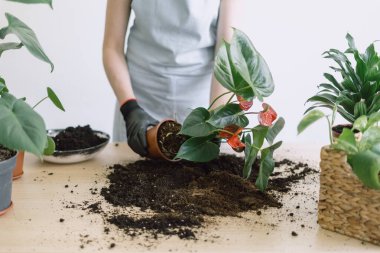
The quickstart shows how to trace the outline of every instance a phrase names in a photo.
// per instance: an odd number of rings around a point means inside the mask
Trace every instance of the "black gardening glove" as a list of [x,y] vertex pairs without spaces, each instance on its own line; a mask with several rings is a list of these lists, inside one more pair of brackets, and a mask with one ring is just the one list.
[[149,126],[154,126],[158,124],[158,121],[153,118],[147,113],[137,104],[136,100],[129,100],[123,104],[120,108],[120,110],[124,118],[126,124],[128,145],[130,146],[132,150],[142,156],[146,156],[148,154],[147,149],[146,131]]

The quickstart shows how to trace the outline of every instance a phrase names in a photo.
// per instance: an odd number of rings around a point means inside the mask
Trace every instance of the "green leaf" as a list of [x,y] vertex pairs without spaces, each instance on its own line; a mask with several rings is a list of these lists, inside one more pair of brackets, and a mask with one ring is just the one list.
[[380,121],[380,112],[378,112],[371,114],[369,117],[367,127],[367,128],[374,125],[379,123]]
[[350,49],[356,50],[355,41],[354,43],[354,39],[348,32],[346,35],[346,39],[348,42],[348,46],[349,44]]
[[12,42],[8,43],[0,43],[0,58],[2,54],[2,53],[7,50],[9,50],[18,49],[22,47],[24,45],[21,43],[17,43]]
[[255,147],[251,144],[251,136],[249,135],[244,135],[244,138],[243,138],[245,145],[244,154],[245,152],[245,160],[243,170],[243,177],[245,178],[249,178],[251,174],[252,170],[252,167],[257,157],[257,155],[259,151],[259,149]]
[[43,50],[34,32],[24,23],[20,20],[14,16],[6,12],[6,17],[8,21],[8,25],[3,32],[5,35],[10,34],[15,34],[20,40],[23,45],[27,48],[29,52],[37,58],[50,64],[52,72],[55,69],[53,64]]
[[52,8],[53,8],[52,4],[52,0],[6,0],[12,2],[17,2],[27,4],[47,4]]
[[204,108],[200,107],[195,109],[194,109],[187,117],[184,122],[181,129],[180,134],[186,135],[194,137],[208,136],[213,131],[217,129],[217,128],[206,122],[209,119],[210,115],[209,111]]
[[370,188],[375,189],[380,189],[380,158],[379,154],[370,150],[366,150],[366,151],[351,155],[348,156],[348,161],[357,177],[359,178],[364,185]]
[[270,96],[274,90],[274,86],[273,79],[268,66],[264,59],[260,54],[255,48],[252,43],[246,34],[235,28],[232,40],[230,49],[231,57],[233,64],[236,70],[246,82],[250,85],[258,99],[262,101],[262,98]]
[[321,93],[321,94],[310,97],[306,102],[320,102],[330,104],[335,104],[337,100],[337,97],[331,94],[325,93]]
[[359,151],[356,145],[356,142],[354,134],[350,129],[346,128],[344,128],[342,134],[336,139],[336,143],[332,144],[333,148],[341,150],[347,153],[348,154],[354,154],[358,152]]
[[32,153],[38,156],[42,155],[47,140],[46,135],[46,130],[44,122],[41,116],[35,112],[32,108],[21,99],[17,99],[9,93],[3,93],[0,102],[0,143],[8,148],[18,150],[24,150]]
[[324,88],[337,95],[340,93],[340,90],[335,87],[331,84],[325,83],[323,83],[319,85],[318,88],[320,87]]
[[363,134],[361,139],[359,143],[359,149],[360,151],[364,151],[370,149],[375,145],[379,143],[380,143],[380,127],[376,126],[371,126],[373,127],[369,127]]
[[230,91],[235,92],[236,90],[229,58],[228,53],[229,48],[229,44],[226,42],[224,40],[218,51],[215,60],[214,69],[214,73],[215,77],[219,82],[220,84]]
[[55,92],[49,87],[47,87],[47,93],[49,98],[53,103],[56,107],[63,111],[65,111],[65,110],[61,102]]
[[269,178],[273,171],[275,166],[275,162],[273,158],[273,152],[278,148],[281,146],[282,142],[280,141],[273,145],[262,150],[261,153],[261,158],[260,167],[258,175],[256,182],[256,186],[262,191],[263,191],[267,188]]
[[49,136],[47,136],[47,140],[45,148],[43,152],[44,155],[52,155],[54,153],[56,146],[54,140]]
[[361,131],[359,132],[364,132],[367,127],[367,121],[368,123],[367,116],[365,115],[363,115],[361,116],[355,120],[355,121],[352,128]]
[[332,83],[337,89],[341,91],[342,89],[343,91],[343,87],[338,82],[333,75],[332,75],[328,73],[324,73],[324,77]]
[[233,124],[241,127],[245,127],[247,126],[249,122],[248,118],[244,115],[244,113],[240,108],[238,104],[226,104],[226,105],[217,110],[207,121],[210,124],[217,128],[223,128],[226,126],[231,125]]
[[175,159],[179,159],[178,158],[196,162],[208,162],[218,157],[219,151],[219,146],[211,141],[216,135],[214,134],[209,136],[203,137],[193,137],[184,142],[181,146],[175,158]]
[[266,139],[270,146],[271,145],[272,145],[276,137],[281,131],[284,128],[285,122],[284,118],[280,117],[275,123],[272,127],[270,127],[268,132],[266,136]]
[[0,95],[5,92],[9,92],[8,88],[7,87],[4,79],[0,77]]
[[265,126],[259,125],[253,128],[252,127],[253,139],[253,143],[252,145],[258,149],[261,149],[262,146],[269,130],[269,127]]
[[303,132],[306,128],[320,119],[326,115],[321,111],[319,110],[314,110],[312,111],[311,111],[304,116],[300,122],[297,127],[297,133],[299,134]]

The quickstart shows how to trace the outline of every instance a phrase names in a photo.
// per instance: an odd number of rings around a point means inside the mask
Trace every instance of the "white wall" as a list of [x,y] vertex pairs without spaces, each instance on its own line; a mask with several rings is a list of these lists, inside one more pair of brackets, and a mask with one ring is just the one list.
[[[265,58],[270,66],[276,83],[276,91],[268,101],[286,119],[287,125],[281,137],[286,141],[302,141],[327,142],[327,129],[326,122],[321,122],[300,136],[296,137],[296,127],[305,108],[304,101],[317,91],[316,85],[323,81],[323,72],[327,71],[331,62],[321,57],[322,52],[330,48],[346,49],[345,33],[349,32],[356,38],[357,46],[362,50],[371,42],[380,38],[378,16],[380,0],[316,0],[312,1],[298,0],[244,0],[246,6],[241,16],[244,21],[240,28],[248,34],[257,48]],[[4,27],[6,23],[2,13],[6,11],[14,14],[31,26],[37,34],[45,50],[57,68],[50,74],[48,65],[29,56],[25,49],[4,53],[0,63],[0,75],[4,76],[10,88],[19,96],[25,96],[33,103],[43,96],[47,85],[51,86],[60,96],[67,110],[65,114],[55,109],[47,102],[37,109],[45,117],[48,128],[62,128],[70,125],[89,124],[94,128],[111,133],[114,104],[114,96],[108,85],[101,62],[101,47],[104,24],[105,0],[55,0],[53,12],[46,6],[26,6],[0,0],[0,22]]]

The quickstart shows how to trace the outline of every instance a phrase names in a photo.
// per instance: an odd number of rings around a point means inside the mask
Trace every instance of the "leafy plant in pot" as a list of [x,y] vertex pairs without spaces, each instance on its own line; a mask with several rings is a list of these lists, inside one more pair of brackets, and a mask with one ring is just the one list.
[[[10,92],[4,79],[0,75],[0,144],[2,150],[19,150],[20,153],[24,151],[32,153],[40,157],[43,153],[48,154],[54,152],[54,142],[51,138],[47,136],[45,124],[43,118],[27,102],[25,98],[18,98]],[[52,72],[55,67],[43,50],[35,34],[32,29],[19,19],[8,13],[5,14],[8,25],[0,29],[0,39],[4,40],[8,34],[13,34],[18,38],[19,42],[8,42],[0,43],[0,57],[5,51],[17,49],[24,47],[35,57],[50,64]],[[7,168],[1,168],[0,185],[0,191],[2,195],[0,199],[0,211],[4,211],[10,204],[12,171],[15,166],[16,159],[12,158],[12,163],[7,160],[1,162],[1,164],[8,164]],[[48,95],[37,103],[36,106],[46,98],[50,98],[53,103],[59,108],[64,110],[62,105],[55,93],[51,88],[47,88]],[[51,5],[53,1],[43,0],[36,0],[32,1],[24,0],[7,0],[14,2],[34,4],[42,3]]]
[[[356,49],[351,35],[347,35],[350,47],[346,52],[354,54],[357,61],[356,73],[342,54],[336,51],[335,60],[341,63],[340,72],[344,67],[350,71],[350,77],[343,74],[346,79],[340,84],[328,77],[333,81],[331,85],[337,89],[335,95],[323,91],[311,100],[321,100],[309,109],[298,125],[298,133],[302,132],[310,125],[322,118],[326,118],[328,123],[328,131],[330,139],[330,145],[322,147],[321,154],[320,195],[318,207],[318,223],[324,228],[380,245],[380,208],[378,204],[380,200],[380,124],[379,100],[380,62],[372,44],[367,49],[365,54],[360,55]],[[342,128],[341,134],[333,135],[332,130],[337,112],[353,124]],[[315,107],[326,107],[331,109],[331,114],[326,114]],[[353,91],[360,90],[359,94]],[[327,83],[325,87],[331,87]]]
[[[263,98],[271,95],[274,90],[274,83],[268,66],[264,59],[255,48],[247,35],[235,28],[231,43],[224,41],[217,53],[214,68],[214,74],[217,79],[228,91],[217,98],[211,104],[209,108],[200,107],[193,110],[184,121],[179,134],[187,137],[174,158],[198,162],[207,162],[216,158],[220,152],[219,142],[223,139],[237,152],[244,152],[245,160],[243,175],[247,179],[251,174],[253,165],[257,157],[261,157],[256,186],[263,191],[267,186],[269,177],[274,168],[273,152],[282,145],[281,141],[274,143],[275,138],[284,126],[284,118],[279,118],[276,122],[277,114],[269,104],[262,103],[263,110],[257,111],[249,111],[255,98],[263,103]],[[213,103],[223,96],[230,96],[227,103],[211,110]],[[250,122],[248,116],[257,115],[259,124],[251,128],[247,128]],[[264,147],[265,139],[269,145]],[[233,100],[236,95],[237,101]]]
[[[306,113],[316,108],[328,108],[332,110],[336,108],[337,113],[350,123],[345,125],[332,126],[333,130],[332,134],[336,137],[342,132],[343,128],[351,126],[356,119],[363,115],[368,115],[380,111],[380,58],[375,50],[374,43],[370,44],[364,53],[360,53],[356,47],[353,37],[347,33],[346,38],[349,48],[343,52],[336,49],[331,49],[323,53],[325,58],[332,59],[338,66],[330,66],[330,68],[341,75],[341,81],[338,81],[332,74],[324,73],[324,77],[329,81],[321,84],[317,87],[321,90],[306,101],[314,103],[306,110]],[[355,65],[352,64],[352,58],[354,59]]]

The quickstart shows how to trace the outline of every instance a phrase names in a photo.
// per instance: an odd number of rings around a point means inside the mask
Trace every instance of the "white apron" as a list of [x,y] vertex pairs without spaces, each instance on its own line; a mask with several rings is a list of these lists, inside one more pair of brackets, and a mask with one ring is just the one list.
[[[211,79],[212,74],[220,0],[132,0],[132,9],[135,14],[135,20],[129,35],[126,56],[133,89],[135,95],[140,106],[155,119],[160,120],[171,118],[181,122],[185,119],[192,109],[200,106],[207,107],[209,103]],[[126,140],[125,124],[117,103],[115,115],[113,141],[122,141]]]

